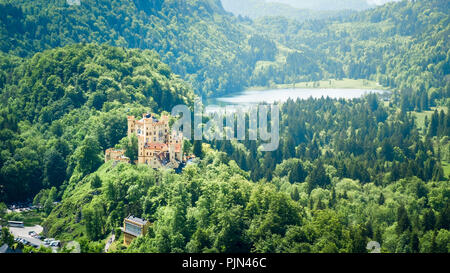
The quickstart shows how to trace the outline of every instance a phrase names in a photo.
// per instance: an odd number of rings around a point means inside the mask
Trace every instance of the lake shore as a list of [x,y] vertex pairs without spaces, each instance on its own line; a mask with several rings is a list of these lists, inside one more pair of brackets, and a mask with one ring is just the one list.
[[383,90],[387,89],[387,88],[374,81],[362,79],[346,79],[339,80],[331,79],[312,82],[304,82],[285,84],[276,84],[272,86],[254,86],[250,87],[245,91],[260,91],[270,89],[279,89],[300,88],[323,89],[372,89]]
[[303,99],[327,97],[334,99],[350,99],[359,98],[369,93],[383,93],[387,90],[375,89],[365,89],[357,88],[353,89],[347,88],[307,88],[297,87],[283,88],[253,90],[248,90],[238,93],[231,94],[227,96],[220,97],[210,100],[208,104],[219,105],[251,105],[257,103],[264,103],[284,102],[290,99]]

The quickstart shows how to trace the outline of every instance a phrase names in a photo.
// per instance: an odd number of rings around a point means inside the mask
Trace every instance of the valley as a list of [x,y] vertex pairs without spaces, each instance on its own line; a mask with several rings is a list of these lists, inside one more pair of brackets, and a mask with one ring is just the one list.
[[[7,221],[25,221],[26,225],[42,225],[41,235],[62,242],[58,252],[171,253],[368,253],[368,242],[379,242],[381,253],[449,253],[450,239],[450,50],[448,41],[450,4],[447,0],[397,1],[376,5],[363,1],[342,1],[344,8],[322,9],[329,1],[306,1],[310,6],[293,6],[295,1],[269,2],[281,12],[271,14],[264,10],[245,10],[234,1],[204,0],[81,0],[79,6],[63,0],[0,0],[0,242],[1,246],[28,253],[53,252],[51,248],[29,246],[11,239]],[[174,138],[180,132],[169,133],[178,117],[170,113],[177,104],[193,111],[196,98],[203,98],[206,105],[247,105],[278,102],[279,115],[268,119],[270,129],[279,133],[279,149],[268,151],[261,149],[264,139],[250,137],[256,130],[247,128],[240,140]],[[10,211],[17,203],[37,208],[31,212]],[[202,115],[194,125],[204,128],[212,118]],[[239,17],[227,10],[225,2],[242,13]],[[149,162],[138,158],[139,151],[145,148]],[[165,125],[160,131],[147,129],[149,120],[153,126]],[[259,4],[254,0],[240,0],[246,7]],[[251,113],[241,115],[242,120],[250,122]]]

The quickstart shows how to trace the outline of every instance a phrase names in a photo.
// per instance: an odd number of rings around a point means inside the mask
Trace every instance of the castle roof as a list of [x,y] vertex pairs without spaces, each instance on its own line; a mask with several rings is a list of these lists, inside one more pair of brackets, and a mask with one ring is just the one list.
[[148,222],[149,221],[136,217],[135,217],[131,215],[129,215],[126,219],[137,224],[142,225],[142,226],[147,224]]
[[163,150],[167,150],[168,148],[167,144],[163,143],[155,143],[149,142],[144,145],[144,149],[158,150],[159,151]]
[[123,149],[109,148],[105,150],[107,151],[118,152],[122,152],[123,150]]

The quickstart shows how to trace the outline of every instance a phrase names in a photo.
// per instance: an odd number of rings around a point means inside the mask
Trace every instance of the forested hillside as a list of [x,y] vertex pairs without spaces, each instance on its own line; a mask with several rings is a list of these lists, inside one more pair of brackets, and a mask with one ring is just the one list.
[[[277,176],[271,181],[249,182],[249,176],[224,154],[210,151],[198,164],[188,165],[180,175],[169,171],[153,170],[146,166],[135,166],[121,163],[114,166],[110,162],[104,165],[96,172],[77,182],[77,187],[64,196],[62,204],[55,208],[44,223],[47,234],[68,241],[75,239],[81,242],[83,252],[96,252],[103,247],[103,239],[113,230],[119,236],[122,219],[130,213],[144,217],[152,222],[148,235],[138,238],[126,249],[119,244],[114,251],[127,252],[170,253],[178,252],[201,253],[232,252],[283,253],[324,252],[329,253],[342,252],[365,253],[367,241],[375,240],[381,243],[383,252],[448,252],[450,208],[448,204],[449,181],[426,183],[415,177],[391,182],[369,183],[351,179],[339,179],[334,168],[327,166],[325,170],[312,171],[307,182],[291,182],[284,176],[291,164],[299,164],[297,159],[281,164]],[[326,176],[325,184],[311,190],[310,183],[316,175]],[[100,178],[100,182],[95,187],[93,181]]]
[[260,17],[271,16],[281,16],[299,21],[303,21],[313,19],[318,19],[336,16],[340,14],[349,14],[351,10],[342,11],[338,12],[333,10],[315,10],[294,8],[292,5],[275,2],[270,2],[263,0],[221,0],[224,9],[231,12],[237,16],[248,17],[252,19],[256,19]]
[[[292,162],[286,165],[282,162],[291,158],[299,158],[314,165],[325,162],[333,166],[336,171],[335,176],[356,179],[362,182],[374,182],[381,184],[407,177],[416,176],[425,181],[433,180],[438,181],[445,178],[440,162],[441,158],[450,159],[447,140],[443,140],[444,147],[440,141],[433,142],[431,136],[438,136],[443,137],[449,133],[448,128],[450,120],[445,112],[437,112],[430,123],[426,140],[422,140],[414,116],[405,112],[397,112],[397,108],[387,107],[374,96],[370,95],[366,100],[354,100],[350,102],[343,100],[337,101],[329,99],[288,101],[282,105],[280,125],[281,142],[278,150],[271,152],[262,152],[257,149],[259,143],[252,141],[242,141],[246,149],[227,141],[214,141],[214,146],[221,150],[227,152],[245,171],[250,171],[254,181],[263,178],[271,181],[278,168],[277,164],[289,168],[283,174],[288,175]],[[303,182],[309,173],[301,163],[294,163],[299,165],[300,173],[289,177],[290,182]],[[320,178],[310,185],[311,189],[317,186],[314,183],[323,183]]]
[[219,0],[186,1],[170,0],[151,1],[141,0],[83,0],[80,6],[67,4],[65,0],[10,1],[2,0],[0,6],[2,13],[0,17],[0,50],[23,57],[29,57],[42,50],[65,45],[82,42],[106,43],[114,46],[145,49],[153,49],[161,55],[163,61],[171,66],[172,70],[191,83],[199,94],[209,95],[241,90],[245,86],[256,62],[270,57],[261,54],[264,44],[252,43],[252,32],[241,25],[237,19],[224,11]]
[[[24,213],[6,213],[5,204],[32,200],[46,236],[61,240],[64,247],[73,240],[81,244],[81,252],[101,252],[112,232],[118,237],[109,252],[364,252],[369,241],[379,241],[382,252],[450,252],[450,93],[449,2],[445,0],[402,1],[359,12],[341,13],[331,18],[294,20],[283,17],[242,18],[224,10],[219,0],[82,0],[80,5],[68,5],[65,0],[0,0],[0,217],[9,220],[23,220]],[[184,141],[184,153],[196,156],[182,171],[152,169],[144,164],[104,161],[105,148],[137,149],[127,137],[127,115],[139,116],[143,113],[165,114],[178,104],[191,105],[196,96],[218,96],[251,87],[286,85],[334,81],[344,78],[369,80],[390,89],[387,95],[368,94],[358,99],[296,99],[280,103],[280,144],[277,150],[265,153],[258,148],[261,140],[225,141]],[[120,228],[128,214],[149,220],[151,224],[148,234],[137,239],[126,249]],[[345,3],[360,5],[364,1],[352,0]]]
[[220,1],[179,1],[171,0],[151,2],[134,0],[94,1],[86,0],[79,6],[69,6],[64,0],[52,1],[12,1],[2,0],[0,50],[23,57],[45,49],[80,42],[95,42],[131,48],[153,49],[161,55],[163,62],[169,64],[174,72],[192,84],[195,93],[210,96],[239,91],[248,86],[266,86],[271,84],[318,80],[332,78],[358,78],[371,79],[390,87],[413,88],[419,98],[426,89],[433,100],[444,96],[449,88],[443,78],[448,72],[448,46],[447,42],[449,1],[437,0],[393,3],[353,15],[344,13],[331,19],[298,21],[290,20],[283,17],[265,17],[256,21],[240,20],[223,10]]
[[[450,90],[448,78],[449,71],[450,50],[448,41],[450,4],[446,1],[438,0],[428,1],[405,1],[388,4],[379,8],[332,20],[316,20],[304,22],[298,22],[281,17],[271,18],[264,18],[257,21],[256,27],[260,32],[271,33],[270,37],[291,48],[298,50],[303,53],[293,52],[287,56],[285,68],[269,65],[259,70],[261,79],[273,73],[280,76],[274,80],[278,82],[291,82],[307,80],[314,72],[322,78],[362,78],[374,80],[385,86],[401,89],[409,102],[405,107],[412,110],[416,108],[427,109],[418,105],[417,101],[427,92],[432,104],[435,99],[446,98],[450,96]],[[297,73],[284,73],[283,69],[296,70]]]
[[[374,5],[371,1],[363,0],[342,0],[338,1],[330,0],[299,0],[301,1],[295,0],[264,0],[267,2],[273,2],[287,4],[300,9],[325,10],[341,10],[345,9],[360,10],[366,9],[370,7],[374,7]],[[384,0],[384,2],[393,1],[391,0]]]
[[94,158],[84,167],[94,171],[104,161],[97,155],[107,148],[114,146],[126,135],[126,116],[131,113],[138,115],[150,110],[157,112],[164,110],[171,111],[171,105],[193,101],[193,92],[178,76],[174,75],[166,64],[161,63],[158,56],[152,51],[129,50],[103,45],[85,44],[87,45],[74,45],[42,52],[29,59],[20,60],[4,58],[5,69],[11,71],[7,75],[1,95],[2,108],[0,122],[1,126],[0,179],[2,187],[0,189],[1,199],[7,202],[30,199],[42,188],[58,187],[71,176],[73,171],[82,161],[82,156],[72,157],[73,153],[82,152],[78,148],[83,145],[89,149],[85,156]]
[[253,19],[266,16],[281,16],[299,21],[303,21],[313,19],[323,19],[329,17],[334,17],[338,15],[350,14],[352,12],[375,7],[378,4],[384,4],[381,2],[389,2],[393,0],[367,0],[342,0],[338,1],[328,0],[247,0],[221,0],[224,9],[231,12],[237,16],[247,16]]

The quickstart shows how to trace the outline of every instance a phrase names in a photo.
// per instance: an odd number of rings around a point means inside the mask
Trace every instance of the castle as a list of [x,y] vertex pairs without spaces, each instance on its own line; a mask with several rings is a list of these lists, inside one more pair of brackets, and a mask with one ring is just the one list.
[[[183,136],[181,132],[170,132],[169,121],[169,116],[163,115],[159,120],[153,114],[143,114],[142,119],[136,120],[134,116],[128,116],[128,129],[127,136],[129,137],[135,134],[138,140],[138,164],[146,164],[154,168],[177,168],[186,160],[183,156]],[[105,152],[105,161],[113,160],[116,161],[124,161],[129,162],[129,158],[124,156],[125,151],[117,149],[107,149]]]

